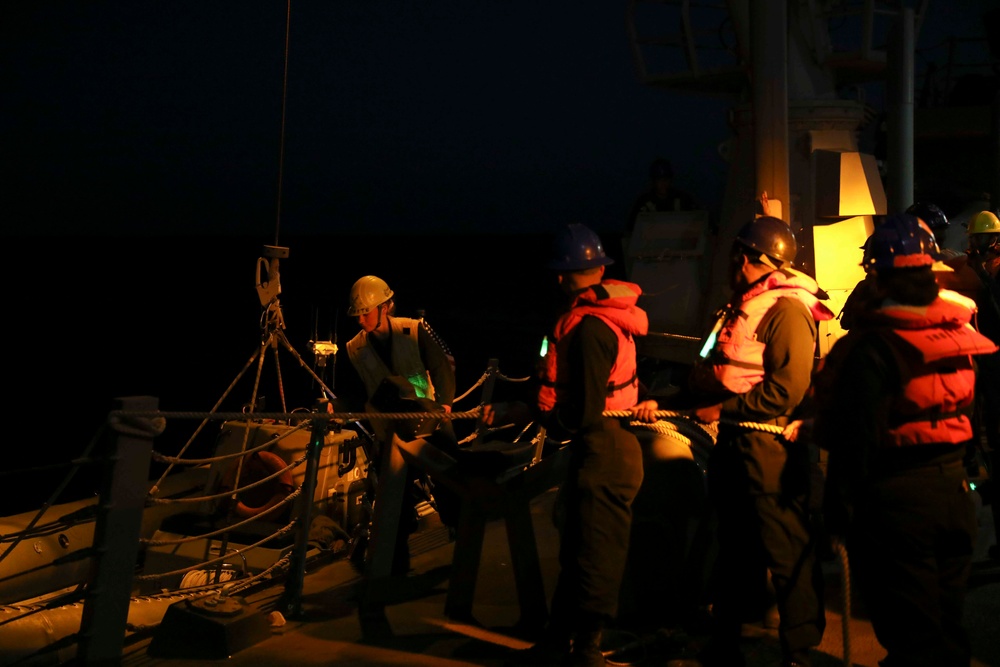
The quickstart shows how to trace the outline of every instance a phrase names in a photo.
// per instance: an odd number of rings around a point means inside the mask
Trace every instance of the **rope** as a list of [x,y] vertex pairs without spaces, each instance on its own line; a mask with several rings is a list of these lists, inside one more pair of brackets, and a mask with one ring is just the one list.
[[280,227],[283,195],[284,160],[288,81],[288,65],[289,57],[291,0],[287,0],[286,9],[285,42],[282,85],[282,98],[279,147],[279,161],[276,206],[275,242],[277,245],[278,233]]
[[252,448],[233,453],[206,458],[198,459],[189,459],[164,455],[154,451],[152,455],[155,461],[180,465],[199,465],[208,464],[240,457],[266,449],[280,442],[294,433],[305,428],[305,424],[295,425],[290,431],[274,437],[259,445]]
[[[738,421],[726,419],[720,419],[720,421],[705,425],[711,427],[717,424],[725,424],[748,430],[752,430],[766,432],[778,435],[784,433],[784,427],[772,424],[767,424],[745,421]],[[653,414],[659,418],[683,418],[701,424],[688,413],[673,411],[659,410]],[[628,410],[608,410],[603,412],[603,416],[615,418],[627,418],[632,417],[632,413]]]
[[[215,413],[249,369],[255,359],[260,355],[261,347],[257,346],[243,367],[217,401],[210,411],[210,413]],[[180,450],[179,455],[183,455],[193,444],[198,436],[210,421],[209,419],[204,419],[194,430]],[[156,488],[160,486],[173,469],[174,465],[168,465],[152,487]]]
[[[303,417],[303,412],[287,413],[271,413],[167,412],[163,411],[147,412],[113,411],[108,420],[116,431],[146,437],[152,437],[162,432],[168,417],[213,420],[287,420],[300,419],[293,432],[303,429],[311,422],[325,417],[311,412],[309,417]],[[386,420],[419,419],[429,417],[448,420],[480,418],[482,406],[467,411],[446,413],[429,412],[330,413],[329,421]],[[222,493],[191,498],[148,498],[147,502],[152,505],[185,502],[199,502],[232,496],[239,492],[265,484],[304,462],[308,455],[304,455],[281,470],[248,485]],[[666,410],[653,413],[660,421],[653,424],[631,420],[631,426],[647,428],[690,443],[690,439],[680,433],[677,425],[662,420],[666,418],[678,418],[694,421],[690,414]],[[294,524],[295,520],[270,536],[230,554],[189,567],[170,572],[138,576],[140,580],[186,573],[201,567],[217,563],[234,554],[239,555],[289,531]],[[204,459],[187,459],[156,455],[157,460],[177,464],[199,465],[242,456],[268,447],[292,433],[287,433],[247,451]],[[191,542],[221,534],[254,521],[258,517],[250,517],[228,527],[200,535],[170,540],[142,540],[148,547]],[[741,428],[780,434],[784,429],[775,425],[719,420]],[[603,412],[608,417],[627,418],[633,415],[627,410]],[[301,492],[301,486],[277,504],[282,506],[293,501]],[[488,378],[488,373],[483,375],[469,391],[481,385]],[[501,375],[503,379],[511,381],[524,381],[531,378],[511,379]],[[697,424],[703,429],[710,429],[713,425]]]
[[213,457],[197,459],[189,459],[161,454],[161,453],[154,451],[152,455],[153,460],[163,463],[169,463],[173,465],[191,465],[198,466],[238,458],[267,449],[276,444],[277,440],[269,440],[261,444],[251,448]]
[[[259,515],[254,515],[238,522],[224,527],[220,529],[197,535],[174,539],[166,540],[155,540],[144,538],[140,538],[140,544],[148,546],[158,546],[182,544],[197,541],[201,539],[211,537],[225,533],[250,523],[258,519]],[[293,501],[301,495],[301,485],[286,497],[274,505],[273,509],[281,507]]]
[[[652,423],[634,420],[629,423],[631,428],[635,428],[653,431],[666,436],[671,437],[689,445],[693,444],[691,437],[681,432],[679,425],[673,422],[662,420]],[[699,428],[695,431],[688,430],[691,435],[696,434],[709,438],[713,443],[716,438],[709,425],[695,423],[690,424]]]
[[204,496],[194,497],[164,498],[147,498],[147,503],[152,505],[161,504],[187,503],[198,502],[232,496],[239,492],[260,486],[267,482],[280,476],[286,472],[296,467],[305,461],[308,455],[308,452],[283,468],[270,475],[250,484],[229,490],[222,493]]
[[138,581],[148,581],[179,574],[183,574],[195,569],[205,566],[221,562],[234,555],[240,555],[266,543],[271,540],[283,536],[293,529],[298,520],[294,518],[291,522],[268,536],[263,538],[259,541],[228,553],[215,559],[209,560],[184,568],[167,572],[159,572],[154,574],[144,575],[137,575],[133,578]]
[[532,379],[530,376],[521,378],[511,378],[501,373],[498,373],[497,377],[502,380],[512,382],[524,382],[528,381]]
[[69,527],[84,523],[91,523],[96,519],[97,505],[87,505],[79,510],[42,524],[37,524],[28,529],[7,533],[0,535],[0,545],[15,540],[20,540],[26,537],[39,537],[50,536],[64,531]]
[[291,559],[291,554],[285,554],[269,567],[257,574],[237,581],[228,583],[220,593],[220,597],[235,595],[250,587],[255,583],[265,577],[270,577],[272,572],[279,569],[287,569]]
[[839,558],[842,570],[843,607],[842,622],[842,627],[844,658],[844,667],[852,667],[851,655],[850,628],[851,606],[851,594],[850,571],[847,551],[845,545],[838,541],[834,545],[834,550]]
[[[477,419],[481,413],[481,407],[477,407],[463,412],[378,412],[374,413],[356,412],[331,413],[326,418],[330,421],[387,420],[403,420],[430,417],[446,420]],[[142,417],[170,417],[182,419],[209,419],[229,421],[264,420],[283,420],[302,419],[302,413],[231,413],[173,412],[137,412],[113,411],[111,415],[124,414]],[[779,434],[783,433],[784,427],[772,424],[721,419],[716,423],[732,425],[739,428]],[[696,421],[689,413],[661,410],[653,414],[660,418],[682,418]],[[628,410],[608,410],[603,412],[603,416],[615,418],[629,418],[633,414]],[[315,413],[307,419],[314,420],[325,418]]]
[[112,417],[124,414],[141,417],[159,417],[181,419],[202,419],[224,421],[260,421],[269,420],[278,421],[307,419],[311,421],[323,419],[336,422],[366,420],[420,419],[429,416],[444,420],[475,419],[480,416],[481,408],[477,407],[463,412],[380,412],[370,413],[364,412],[310,413],[305,419],[302,412],[265,412],[255,413],[233,412],[199,412],[177,411],[133,412],[117,410],[110,413]]
[[131,413],[124,411],[115,411],[109,417],[109,423],[111,428],[119,433],[151,438],[160,435],[166,427],[166,421],[162,416],[154,415],[149,416],[138,413]]
[[[0,556],[0,562],[6,559],[28,533],[32,530],[69,484],[80,469],[80,466],[73,466],[67,473],[54,492],[39,509],[22,532]],[[80,459],[87,460],[107,430],[102,426],[95,435],[88,443]]]
[[[513,428],[515,424],[505,424],[500,426],[487,429],[486,432],[491,435],[505,430],[509,430]],[[464,445],[473,441],[480,436],[480,432],[473,432],[458,442],[459,445]],[[513,442],[517,442],[519,438],[531,425],[530,423],[519,435]]]
[[[488,369],[468,390],[461,395],[452,400],[455,403],[466,398],[477,388],[483,384],[490,375],[490,371]],[[502,372],[496,371],[496,378],[504,381],[513,382],[524,382],[532,379],[530,376],[521,378],[511,378],[505,375]]]
[[[217,584],[210,584],[181,591],[172,591],[131,597],[129,601],[152,601],[176,598],[181,599],[203,595],[222,587],[222,583]],[[5,620],[5,622],[11,622],[19,620],[28,616],[52,609],[51,603],[34,603],[28,604],[17,603],[13,604],[0,604],[0,610],[10,610],[16,612],[26,612],[20,616]],[[86,593],[82,589],[73,593],[71,597],[60,597],[59,600],[64,602],[61,606],[77,605]]]
[[452,403],[458,402],[462,400],[472,393],[472,391],[482,385],[489,376],[489,371],[487,371],[465,392],[460,396],[453,399]]

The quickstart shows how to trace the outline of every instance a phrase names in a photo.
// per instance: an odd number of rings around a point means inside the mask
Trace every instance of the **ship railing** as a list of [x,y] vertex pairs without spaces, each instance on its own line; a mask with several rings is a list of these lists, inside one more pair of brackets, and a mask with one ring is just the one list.
[[[258,583],[285,575],[285,592],[278,606],[287,615],[294,617],[298,612],[309,543],[309,529],[313,504],[305,501],[294,519],[259,541],[191,566],[167,573],[121,576],[134,571],[141,547],[193,541],[222,535],[259,517],[202,534],[169,540],[144,539],[140,536],[142,511],[153,504],[198,503],[235,495],[261,485],[287,471],[281,470],[267,477],[224,492],[181,498],[157,498],[146,495],[150,465],[153,459],[153,432],[136,425],[182,419],[218,421],[261,420],[308,420],[312,435],[306,454],[287,465],[288,470],[306,464],[304,483],[282,500],[281,504],[293,503],[300,495],[310,499],[314,494],[320,453],[330,422],[383,419],[409,419],[425,416],[429,413],[275,413],[173,412],[157,410],[157,399],[149,397],[118,398],[120,407],[109,415],[115,435],[107,459],[110,468],[98,502],[93,553],[93,574],[86,588],[83,614],[78,639],[78,659],[83,665],[120,658],[126,636],[128,609],[135,583],[148,578],[189,572],[215,566],[294,531],[295,541],[291,552],[263,572],[245,581],[236,581],[204,595],[232,596]],[[477,409],[449,414],[448,419],[475,419],[481,412]],[[199,466],[211,460],[197,459]]]
[[[415,412],[385,413],[326,413],[293,411],[289,413],[168,412],[159,410],[156,397],[128,397],[116,399],[101,434],[90,442],[84,454],[73,461],[67,476],[45,506],[55,503],[74,474],[85,464],[101,464],[103,475],[97,502],[74,514],[76,520],[93,523],[93,544],[72,554],[73,560],[89,560],[87,581],[73,593],[75,600],[84,599],[79,632],[60,638],[62,644],[76,640],[79,662],[87,664],[120,657],[129,630],[128,613],[136,585],[175,575],[207,574],[198,581],[208,585],[189,585],[192,597],[230,598],[257,585],[285,577],[285,593],[278,608],[293,617],[298,611],[307,554],[312,503],[302,502],[296,517],[256,542],[231,549],[221,548],[219,557],[168,572],[137,573],[141,550],[223,537],[261,518],[255,516],[205,532],[171,539],[143,537],[142,512],[154,506],[204,504],[228,498],[266,484],[305,463],[307,469],[302,483],[272,508],[275,512],[303,497],[313,497],[316,484],[318,452],[324,447],[324,434],[330,429],[361,421],[421,418],[430,415],[451,420],[479,419],[488,396],[485,392],[481,404],[472,410],[447,414]],[[171,484],[164,484],[167,472],[150,485],[151,462],[166,464],[170,473],[176,466],[204,467],[273,447],[276,442],[304,429],[312,434],[308,451],[271,475],[218,492],[159,497]],[[289,422],[287,432],[244,451],[203,458],[164,455],[154,450],[153,441],[162,433],[168,420],[200,419],[199,429],[218,421]],[[228,580],[220,576],[224,563],[241,557],[246,564],[246,553],[294,532],[295,546],[263,570],[250,575],[245,568],[241,578]],[[44,507],[20,534],[4,534],[0,561],[42,526],[37,521],[46,514]],[[466,398],[477,387],[491,388],[497,380],[516,382],[527,381],[503,375],[494,359],[478,382],[458,399]]]

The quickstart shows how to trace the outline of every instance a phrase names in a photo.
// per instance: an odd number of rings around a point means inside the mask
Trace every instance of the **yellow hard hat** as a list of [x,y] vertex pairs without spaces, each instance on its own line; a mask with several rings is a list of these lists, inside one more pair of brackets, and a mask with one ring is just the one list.
[[385,281],[375,275],[367,275],[357,280],[351,289],[348,316],[358,316],[366,314],[393,297],[394,293]]
[[982,210],[969,222],[967,232],[969,235],[987,233],[1000,233],[1000,220],[992,211],[986,210]]

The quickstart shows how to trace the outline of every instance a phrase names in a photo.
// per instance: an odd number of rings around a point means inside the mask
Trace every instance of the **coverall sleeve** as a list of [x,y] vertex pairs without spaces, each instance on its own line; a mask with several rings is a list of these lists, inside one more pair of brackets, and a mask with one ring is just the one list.
[[560,425],[572,433],[587,429],[601,427],[609,380],[618,349],[617,337],[610,327],[597,317],[588,316],[583,318],[572,334],[572,338],[567,346],[569,374],[569,401],[556,406],[556,415]]
[[[873,335],[855,344],[842,361],[830,390],[817,406],[815,433],[820,446],[829,451],[824,503],[824,511],[831,531],[844,535],[850,518],[856,488],[868,475],[872,456],[878,444],[878,425],[884,422],[887,397],[898,390],[898,374],[886,360],[889,354]],[[834,345],[844,344],[848,341],[839,341]]]
[[418,331],[418,343],[423,361],[430,375],[435,391],[435,401],[443,405],[451,405],[454,401],[456,390],[456,380],[454,370],[444,350],[440,344],[424,326],[419,326]]

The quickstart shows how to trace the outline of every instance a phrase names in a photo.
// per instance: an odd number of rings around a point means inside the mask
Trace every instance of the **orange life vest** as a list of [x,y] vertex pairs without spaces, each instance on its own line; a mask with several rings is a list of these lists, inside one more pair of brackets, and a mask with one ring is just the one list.
[[745,393],[764,379],[763,353],[766,345],[757,339],[756,330],[764,316],[780,298],[793,298],[803,303],[816,321],[832,320],[836,315],[817,298],[820,291],[815,280],[804,273],[786,267],[771,272],[738,297],[738,302],[728,306],[720,312],[720,319],[716,326],[717,336],[713,346],[705,357],[705,364],[711,372],[715,386],[706,386],[701,389],[720,391],[724,390],[739,394]]
[[939,298],[923,309],[896,305],[883,306],[879,311],[887,320],[887,327],[882,332],[890,341],[899,366],[903,384],[902,394],[892,403],[886,428],[888,437],[882,441],[895,446],[945,443],[962,444],[972,438],[973,430],[969,415],[974,398],[975,370],[972,355],[995,352],[998,346],[969,326],[970,313],[968,309]]
[[823,392],[833,387],[841,360],[866,331],[873,331],[888,343],[899,371],[902,384],[901,394],[889,403],[881,444],[895,447],[931,444],[963,444],[974,436],[970,417],[974,397],[975,375],[973,355],[993,353],[998,347],[970,325],[972,313],[965,305],[940,297],[925,307],[886,304],[865,314],[863,323],[836,343],[827,357],[823,371],[816,379],[817,402],[823,404]]
[[634,336],[648,333],[648,318],[646,312],[635,305],[642,289],[633,283],[609,279],[589,288],[576,296],[569,310],[558,319],[553,332],[553,344],[549,346],[543,361],[538,399],[539,408],[544,412],[550,412],[558,402],[566,400],[567,348],[570,332],[588,315],[596,316],[606,323],[617,336],[618,346],[617,356],[611,371],[605,403],[605,410],[620,410],[629,408],[636,404],[638,397],[638,380],[636,364],[636,346]]

